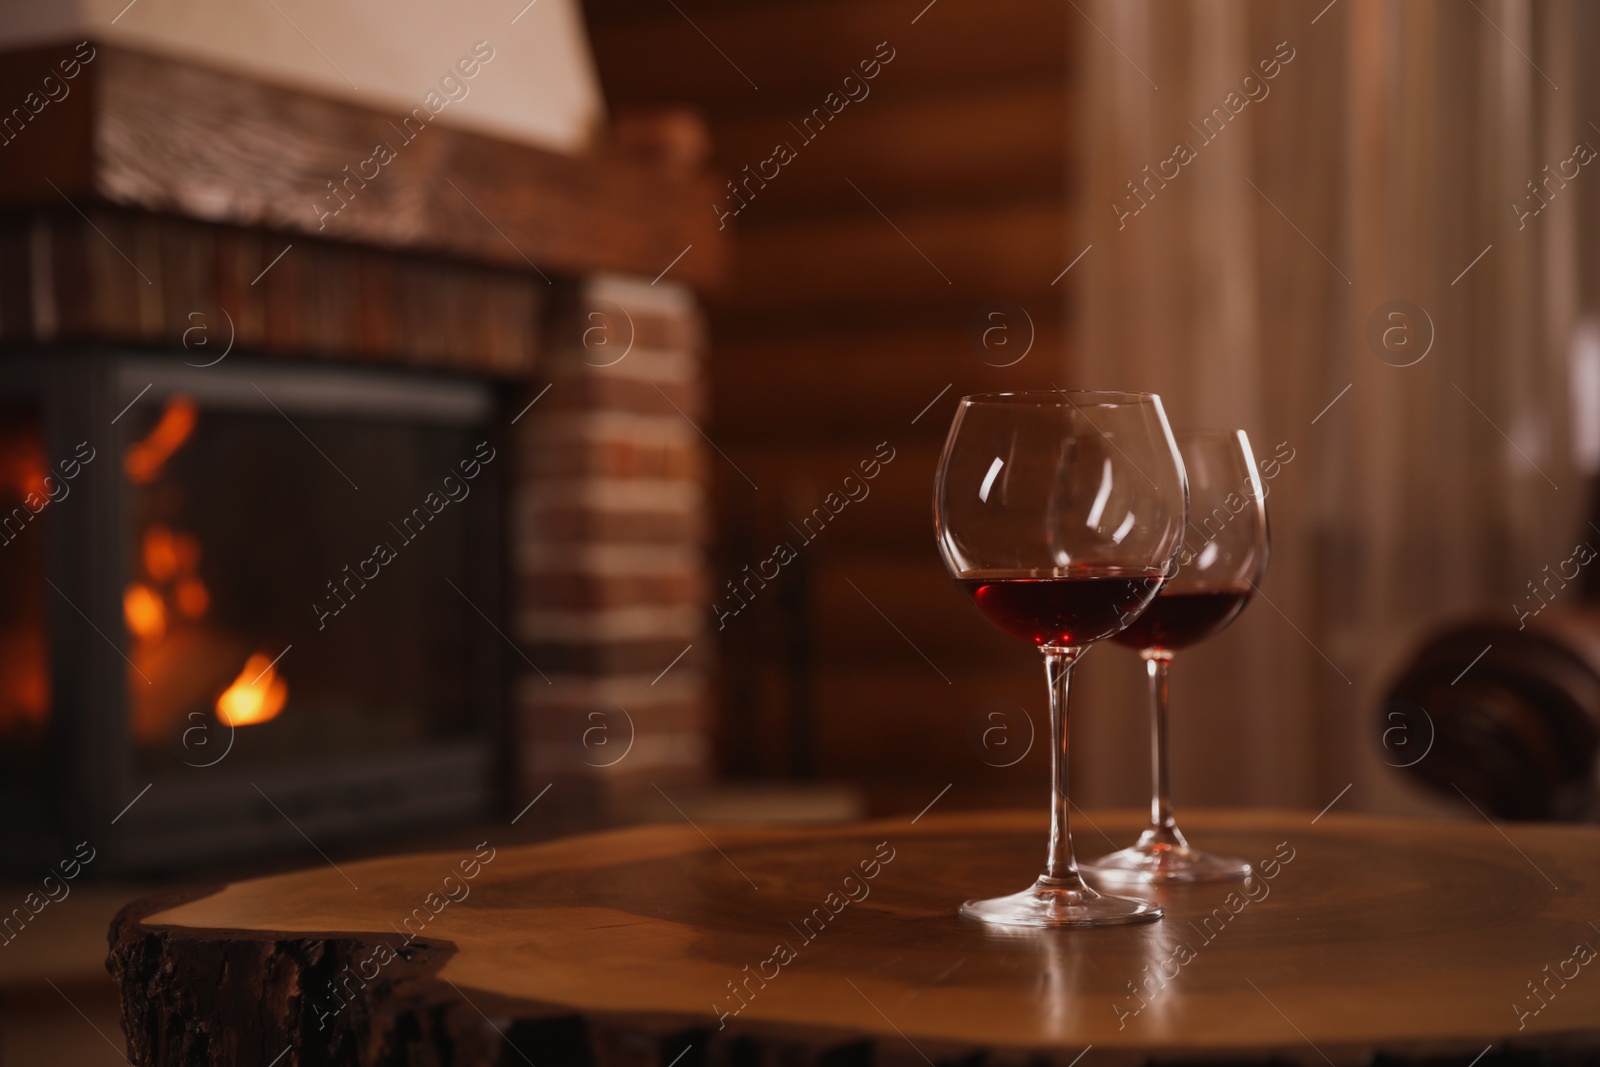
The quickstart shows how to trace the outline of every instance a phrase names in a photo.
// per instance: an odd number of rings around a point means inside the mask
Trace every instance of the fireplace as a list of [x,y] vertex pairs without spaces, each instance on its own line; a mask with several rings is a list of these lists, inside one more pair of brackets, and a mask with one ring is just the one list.
[[[28,153],[0,169],[0,680],[0,856],[28,870],[92,841],[96,871],[166,867],[287,848],[310,852],[443,822],[488,817],[531,836],[637,818],[641,802],[700,783],[709,767],[711,666],[705,550],[709,448],[703,436],[702,333],[695,293],[720,279],[728,253],[711,211],[703,126],[681,111],[620,119],[588,153],[567,156],[438,124],[427,152],[403,152],[333,219],[305,210],[357,147],[391,136],[385,112],[95,40],[95,54]],[[22,93],[73,53],[70,45],[12,53],[0,67],[0,92]]]
[[[139,798],[118,820],[116,856],[131,866],[157,866],[299,842],[301,833],[322,842],[481,816],[495,797],[494,737],[501,727],[505,645],[499,641],[504,445],[496,428],[494,389],[470,377],[232,358],[199,367],[178,354],[59,354],[11,363],[0,397],[5,418],[0,558],[7,668],[0,686],[0,733],[13,809],[39,797],[96,810],[52,813],[93,823]],[[78,784],[85,792],[42,790],[41,774]]]

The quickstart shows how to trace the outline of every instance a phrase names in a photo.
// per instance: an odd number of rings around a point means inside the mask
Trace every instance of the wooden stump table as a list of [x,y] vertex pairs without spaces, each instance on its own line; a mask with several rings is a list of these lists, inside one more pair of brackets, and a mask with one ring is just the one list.
[[[114,922],[109,966],[120,984],[131,1059],[136,1065],[491,1064],[924,1063],[1355,1062],[1600,1063],[1600,828],[1429,822],[1291,812],[1191,813],[1185,823],[1200,846],[1248,858],[1259,870],[1252,883],[1161,891],[1167,918],[1156,924],[1098,930],[997,931],[958,918],[961,899],[1021,889],[1040,867],[1046,830],[1039,814],[976,813],[811,830],[659,825],[526,846],[378,859],[238,883],[197,899],[133,904]],[[1079,852],[1092,856],[1132,840],[1140,820],[1125,813],[1077,822]]]

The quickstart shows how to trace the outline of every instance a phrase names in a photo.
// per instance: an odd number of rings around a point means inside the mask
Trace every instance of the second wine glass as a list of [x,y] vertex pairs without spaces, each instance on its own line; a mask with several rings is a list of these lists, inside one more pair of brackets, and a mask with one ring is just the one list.
[[1243,860],[1209,854],[1191,847],[1175,821],[1169,792],[1168,671],[1175,652],[1209,638],[1230,624],[1249,602],[1267,566],[1268,540],[1264,493],[1247,435],[1243,431],[1183,433],[1177,437],[1189,479],[1190,515],[1178,571],[1141,616],[1111,640],[1139,651],[1146,667],[1150,691],[1152,782],[1151,824],[1134,845],[1085,865],[1085,871],[1112,883],[1155,884],[1238,880],[1249,876],[1252,868]]

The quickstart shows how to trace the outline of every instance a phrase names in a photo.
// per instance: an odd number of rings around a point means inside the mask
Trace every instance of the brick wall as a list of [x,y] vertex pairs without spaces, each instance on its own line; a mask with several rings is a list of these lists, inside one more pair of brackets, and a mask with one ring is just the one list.
[[555,302],[547,345],[526,398],[538,398],[513,426],[515,462],[511,520],[512,633],[528,654],[513,685],[514,801],[518,810],[552,783],[544,816],[568,822],[618,821],[637,811],[643,798],[699,781],[708,772],[710,743],[707,536],[707,445],[696,426],[704,424],[703,328],[692,292],[672,283],[606,276],[574,285]]

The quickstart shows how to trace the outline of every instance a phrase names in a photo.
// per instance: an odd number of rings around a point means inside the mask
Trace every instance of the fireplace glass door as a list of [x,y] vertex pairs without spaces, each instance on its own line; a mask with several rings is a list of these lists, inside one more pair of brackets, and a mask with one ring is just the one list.
[[116,866],[131,869],[172,866],[352,838],[368,839],[481,814],[492,800],[505,642],[499,594],[505,454],[495,433],[495,393],[484,381],[353,365],[243,359],[198,368],[174,356],[88,354],[17,363],[0,402],[0,523],[0,678],[0,723],[9,807],[44,813],[58,837],[100,833]]

